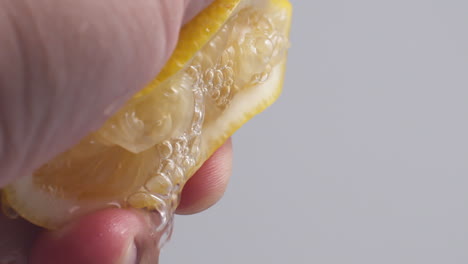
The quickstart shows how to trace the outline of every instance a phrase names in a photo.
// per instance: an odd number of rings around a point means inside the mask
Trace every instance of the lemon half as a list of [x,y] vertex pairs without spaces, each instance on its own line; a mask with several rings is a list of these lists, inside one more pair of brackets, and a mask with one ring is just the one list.
[[11,208],[24,218],[37,225],[51,229],[58,228],[77,217],[95,210],[112,206],[142,208],[159,211],[162,215],[172,214],[177,206],[180,192],[187,180],[215,150],[243,124],[275,101],[281,91],[285,66],[292,7],[287,0],[217,0],[182,29],[177,47],[172,56],[157,78],[134,97],[99,129],[86,137],[77,145],[53,159],[30,175],[23,177],[3,190],[3,204],[5,208]]

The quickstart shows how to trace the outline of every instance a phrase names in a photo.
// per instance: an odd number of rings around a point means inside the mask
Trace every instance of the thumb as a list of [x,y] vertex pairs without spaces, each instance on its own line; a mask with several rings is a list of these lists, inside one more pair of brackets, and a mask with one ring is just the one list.
[[159,256],[158,242],[163,234],[162,232],[157,232],[155,227],[151,223],[149,216],[141,211],[133,210],[107,209],[84,217],[71,225],[59,231],[45,232],[36,241],[30,257],[30,263],[35,264],[54,264],[59,263],[80,264],[84,263],[91,264],[110,264],[119,263],[123,264],[144,263],[157,263]]
[[175,47],[180,27],[211,1],[165,0],[132,1],[110,0],[101,1],[89,0],[26,0],[22,1],[0,0],[0,95],[0,186],[4,185],[21,175],[29,174],[37,167],[74,144],[91,131],[96,129],[134,94],[158,74]]

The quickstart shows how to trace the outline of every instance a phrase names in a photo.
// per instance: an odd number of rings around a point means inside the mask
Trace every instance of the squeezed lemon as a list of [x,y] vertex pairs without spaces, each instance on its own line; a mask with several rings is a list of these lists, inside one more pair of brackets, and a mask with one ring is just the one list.
[[177,47],[174,53],[157,78],[135,96],[97,131],[90,134],[77,145],[53,159],[30,175],[21,178],[4,189],[4,206],[9,207],[34,224],[51,229],[60,227],[74,218],[92,211],[110,206],[142,208],[157,211],[163,216],[163,222],[167,222],[177,206],[180,193],[185,183],[210,155],[245,122],[274,102],[280,93],[284,74],[291,15],[291,7],[288,0],[217,0],[182,29]]

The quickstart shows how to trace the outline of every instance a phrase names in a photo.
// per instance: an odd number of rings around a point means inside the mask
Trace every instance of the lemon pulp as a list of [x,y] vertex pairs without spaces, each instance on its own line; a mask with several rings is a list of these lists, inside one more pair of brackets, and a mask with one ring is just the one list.
[[6,208],[10,207],[32,223],[48,228],[57,228],[78,216],[109,206],[142,208],[158,211],[166,223],[178,204],[180,191],[189,178],[201,165],[233,132],[254,115],[260,112],[274,101],[280,94],[284,71],[291,14],[291,6],[287,0],[218,0],[182,29],[178,45],[172,57],[156,79],[132,99],[97,131],[87,136],[77,145],[49,162],[30,175],[24,177],[5,188],[3,200]]

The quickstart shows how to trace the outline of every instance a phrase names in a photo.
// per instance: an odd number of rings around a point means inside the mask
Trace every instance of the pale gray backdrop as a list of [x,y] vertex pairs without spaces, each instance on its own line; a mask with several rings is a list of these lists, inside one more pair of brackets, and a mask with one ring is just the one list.
[[177,216],[174,238],[164,250],[161,263],[187,263],[219,264],[255,263],[352,264],[468,264],[468,0],[292,0],[295,10],[289,66],[283,95],[274,106],[242,128],[234,137],[235,157],[234,175],[224,200],[207,212],[194,216]]

